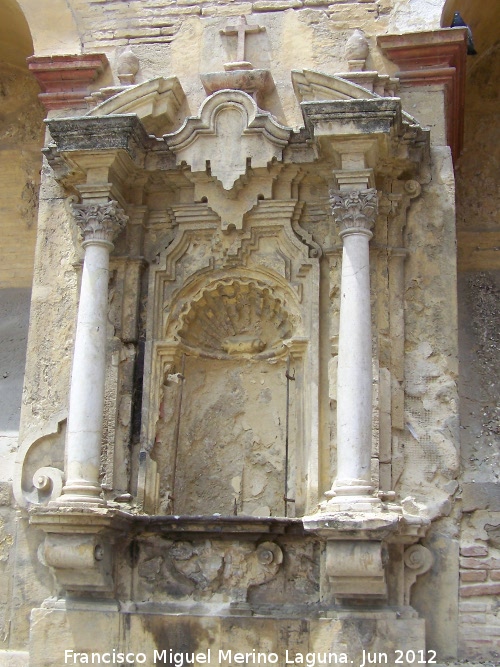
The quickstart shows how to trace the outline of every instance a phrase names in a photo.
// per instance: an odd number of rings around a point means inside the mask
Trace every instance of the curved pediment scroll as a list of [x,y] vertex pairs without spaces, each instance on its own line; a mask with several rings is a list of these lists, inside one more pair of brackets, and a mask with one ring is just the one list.
[[[327,101],[336,100],[351,100],[378,99],[385,97],[365,87],[338,75],[331,75],[313,70],[303,69],[305,70],[293,70],[291,74],[292,82],[295,94],[299,102]],[[419,127],[418,121],[402,109],[402,119],[408,126]],[[378,79],[390,79],[386,76],[382,76],[373,73]],[[359,73],[349,73],[350,77]],[[389,80],[393,82],[394,78]]]
[[379,97],[377,94],[372,92],[366,88],[338,76],[329,75],[313,70],[303,69],[305,70],[294,70],[291,74],[294,91],[300,102],[305,101],[343,100],[348,99],[369,99]]
[[177,164],[185,163],[190,166],[192,172],[208,172],[217,179],[226,191],[231,190],[238,179],[246,173],[249,167],[256,168],[265,167],[274,160],[281,160],[283,149],[287,145],[292,129],[279,124],[270,113],[259,110],[254,100],[244,92],[232,90],[224,90],[215,93],[206,99],[200,109],[199,116],[187,118],[182,126],[177,132],[165,135],[164,140],[176,156]]
[[88,116],[101,116],[136,113],[148,131],[153,133],[167,129],[172,126],[176,119],[178,110],[185,101],[185,94],[177,77],[173,76],[167,78],[159,77],[128,87],[107,99],[87,113]]

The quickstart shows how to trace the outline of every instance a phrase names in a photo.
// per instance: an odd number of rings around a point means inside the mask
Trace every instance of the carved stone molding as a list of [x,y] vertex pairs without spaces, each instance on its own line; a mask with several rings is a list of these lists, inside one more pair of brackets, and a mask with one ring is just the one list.
[[247,93],[234,90],[224,90],[209,96],[202,105],[198,117],[188,117],[180,130],[164,137],[167,144],[175,154],[178,165],[185,161],[191,168],[192,172],[207,172],[207,161],[210,165],[210,174],[215,177],[226,191],[230,191],[240,177],[246,174],[250,163],[252,168],[266,167],[274,159],[281,160],[283,150],[287,144],[291,133],[291,129],[281,125],[268,113],[259,111],[255,102]]
[[351,72],[341,73],[334,76],[311,70],[306,69],[291,71],[292,81],[295,93],[300,102],[307,101],[364,99],[372,99],[381,96],[393,97],[398,85],[398,80],[387,75],[380,75],[377,71]]
[[[185,94],[177,77],[159,77],[128,87],[98,104],[86,116],[99,117],[118,114],[136,114],[149,132],[157,133],[169,129],[175,122],[178,110],[185,101]],[[106,92],[106,88],[91,95],[92,102],[99,102]]]
[[72,210],[75,220],[83,235],[83,247],[91,243],[102,242],[110,245],[114,239],[125,227],[128,217],[118,205],[117,201],[112,200],[105,204],[72,204]]
[[52,569],[59,584],[68,592],[111,592],[113,588],[113,545],[128,524],[128,517],[118,512],[65,511],[40,509],[30,515],[30,524],[42,529],[46,535],[43,549],[41,553],[41,562]]
[[214,540],[176,540],[160,555],[146,546],[138,568],[139,575],[148,585],[156,585],[158,578],[165,578],[175,577],[184,593],[205,600],[217,598],[229,599],[232,605],[246,605],[249,588],[266,584],[275,577],[279,570],[283,561],[283,553],[279,545],[274,542],[266,541],[256,546],[243,542],[235,542],[228,544]]
[[371,188],[366,190],[340,191],[330,191],[330,201],[333,215],[340,226],[340,236],[342,236],[350,231],[356,230],[369,232],[374,225],[378,210],[378,198],[376,189]]
[[68,591],[111,591],[113,587],[110,545],[97,535],[59,535],[51,534],[46,536],[43,555],[46,564],[53,569],[60,584]]

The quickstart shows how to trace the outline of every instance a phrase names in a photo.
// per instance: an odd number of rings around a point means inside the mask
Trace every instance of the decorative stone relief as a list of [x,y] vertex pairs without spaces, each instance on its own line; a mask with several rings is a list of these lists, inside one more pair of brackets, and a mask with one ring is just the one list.
[[83,236],[83,246],[91,242],[95,242],[102,241],[106,243],[111,244],[116,235],[124,228],[128,219],[116,201],[110,201],[105,204],[73,204],[72,208],[75,220]]
[[278,572],[283,561],[283,552],[277,543],[266,541],[256,546],[242,542],[227,543],[215,540],[195,541],[175,541],[164,551],[164,555],[149,558],[146,551],[139,564],[139,575],[151,586],[166,585],[177,598],[188,595],[199,600],[226,601],[237,604],[246,602],[249,589],[256,586],[260,586],[272,580]]
[[369,230],[373,227],[378,208],[378,201],[377,192],[374,188],[365,190],[354,190],[347,192],[330,192],[330,199],[333,213],[340,227],[340,231],[341,235],[350,229],[362,229]]
[[184,162],[191,167],[192,172],[207,172],[207,167],[211,176],[215,177],[226,191],[230,191],[240,177],[246,174],[249,168],[267,167],[272,160],[281,160],[283,148],[287,145],[291,130],[281,125],[268,113],[259,111],[256,104],[249,95],[240,91],[229,91],[225,90],[211,95],[201,106],[199,116],[187,118],[181,129],[173,134],[165,135],[164,139],[176,156],[177,164]]
[[186,307],[186,312],[180,314],[178,336],[185,345],[219,357],[225,354],[231,356],[242,354],[247,355],[256,355],[262,352],[266,357],[282,352],[282,342],[293,335],[293,327],[280,299],[275,297],[267,286],[256,282],[225,280],[217,283],[204,290],[193,303]]
[[32,505],[45,505],[59,497],[61,493],[64,474],[63,470],[64,462],[64,443],[66,432],[66,415],[55,415],[44,431],[40,432],[28,433],[20,445],[15,465],[13,485],[14,494],[16,501],[20,507],[28,507]]

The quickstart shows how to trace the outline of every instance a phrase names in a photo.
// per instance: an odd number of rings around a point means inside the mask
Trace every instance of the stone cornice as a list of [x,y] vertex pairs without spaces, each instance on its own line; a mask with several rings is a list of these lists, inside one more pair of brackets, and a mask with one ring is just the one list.
[[[376,171],[380,165],[386,170],[390,169],[393,174],[418,170],[428,154],[429,132],[421,127],[415,119],[402,111],[400,98],[377,97],[361,99],[302,102],[301,106],[306,128],[323,157],[334,159],[337,165],[346,168],[370,168]],[[364,162],[350,167],[346,167],[342,156],[348,153],[365,154]]]
[[86,106],[85,98],[89,93],[89,86],[104,70],[108,64],[107,56],[101,52],[96,54],[37,56],[32,56],[27,59],[29,69],[35,76],[43,92],[39,94],[39,98],[47,111],[57,109],[81,108]]
[[145,148],[150,146],[152,141],[140,121],[135,114],[116,115],[99,117],[71,117],[46,120],[53,142],[59,152],[96,151],[124,149],[136,161],[142,157],[142,152]]
[[446,92],[446,118],[447,140],[455,160],[460,156],[463,140],[463,119],[465,99],[465,88],[467,31],[464,27],[426,32],[411,33],[400,35],[382,35],[377,38],[378,44],[386,56],[401,68],[397,75],[400,80],[401,87],[426,86],[436,84],[444,85]]
[[310,132],[317,134],[320,128],[329,125],[328,130],[334,133],[357,135],[380,133],[385,134],[390,132],[393,127],[399,127],[401,123],[401,105],[399,100],[395,98],[374,98],[370,99],[336,100],[324,101],[302,102],[301,105],[306,125]]

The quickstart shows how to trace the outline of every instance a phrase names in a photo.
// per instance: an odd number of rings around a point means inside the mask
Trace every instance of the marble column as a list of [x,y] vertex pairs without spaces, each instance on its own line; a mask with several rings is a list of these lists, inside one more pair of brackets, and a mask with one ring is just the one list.
[[372,495],[374,491],[371,480],[372,420],[372,354],[369,245],[378,207],[377,193],[375,189],[331,192],[332,212],[340,227],[340,235],[343,245],[339,334],[337,403],[337,475],[332,488],[326,495],[331,498],[328,505],[338,505],[341,496],[350,502],[378,502]]
[[109,255],[113,247],[112,239],[125,227],[127,217],[114,200],[103,204],[87,204],[73,205],[74,216],[83,236],[82,246],[85,250],[71,380],[68,425],[66,445],[66,482],[61,496],[57,502],[61,504],[87,503],[104,504],[99,481],[106,365],[106,347],[108,304]]

